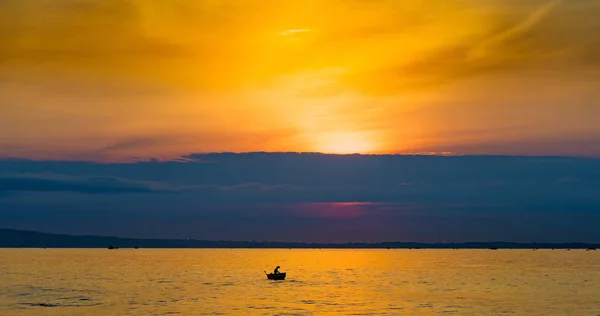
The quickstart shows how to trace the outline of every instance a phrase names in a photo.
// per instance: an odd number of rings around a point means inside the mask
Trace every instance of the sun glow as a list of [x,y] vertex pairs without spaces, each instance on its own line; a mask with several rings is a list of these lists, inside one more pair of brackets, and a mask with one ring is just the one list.
[[340,132],[336,133],[333,133],[320,136],[317,136],[317,142],[318,144],[316,150],[320,152],[336,154],[372,153],[376,148],[375,143],[366,135],[360,132]]
[[305,33],[311,31],[308,29],[288,29],[290,30],[285,30],[281,32],[280,31],[280,35],[285,36],[290,36],[292,35]]

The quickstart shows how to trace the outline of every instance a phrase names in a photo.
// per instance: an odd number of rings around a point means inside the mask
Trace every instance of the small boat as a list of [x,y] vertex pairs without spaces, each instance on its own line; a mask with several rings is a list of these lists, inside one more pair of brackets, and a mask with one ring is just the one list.
[[268,274],[265,272],[266,275],[269,280],[285,280],[286,276],[286,274],[285,272],[276,274],[270,273],[272,274]]

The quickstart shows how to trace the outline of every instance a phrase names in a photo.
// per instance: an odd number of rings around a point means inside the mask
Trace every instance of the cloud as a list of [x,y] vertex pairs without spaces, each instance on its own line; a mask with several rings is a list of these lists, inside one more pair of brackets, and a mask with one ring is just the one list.
[[504,42],[520,36],[530,30],[548,15],[561,0],[553,0],[537,9],[529,15],[522,21],[498,34],[497,34],[474,47],[468,54],[468,59],[480,59],[491,52],[488,52]]
[[[42,65],[80,70],[80,74],[102,74],[128,81],[153,82],[176,87],[186,86],[195,90],[217,88],[237,89],[251,82],[258,85],[278,80],[280,76],[318,69],[333,69],[346,68],[357,77],[369,75],[363,83],[368,89],[370,80],[400,84],[408,77],[418,77],[413,85],[419,85],[419,71],[401,73],[397,76],[380,77],[377,69],[411,69],[410,64],[420,64],[419,56],[437,56],[456,59],[452,52],[445,56],[441,52],[450,52],[456,47],[464,47],[464,63],[486,60],[496,63],[499,70],[514,66],[514,59],[521,59],[519,66],[528,68],[527,64],[551,55],[563,61],[575,60],[584,63],[586,58],[592,58],[598,47],[594,31],[598,25],[596,16],[600,8],[594,0],[568,1],[499,1],[456,3],[444,1],[431,1],[424,3],[407,3],[381,0],[368,3],[342,0],[311,4],[245,2],[227,5],[181,1],[154,3],[135,1],[98,1],[26,2],[10,0],[0,3],[0,15],[4,29],[13,31],[0,33],[0,39],[5,45],[0,57],[6,64],[27,65],[43,69]],[[280,40],[282,32],[306,35],[302,42],[294,44]],[[330,19],[329,12],[344,12],[347,18]],[[374,54],[378,57],[365,61],[364,54]],[[290,16],[288,24],[275,18]],[[438,75],[444,77],[443,67]]]
[[126,236],[222,239],[250,239],[330,241],[367,240],[371,241],[411,239],[433,241],[441,234],[445,240],[573,240],[598,240],[597,226],[600,222],[600,160],[562,157],[490,156],[462,156],[336,155],[285,153],[215,153],[211,154],[192,154],[176,161],[151,161],[131,163],[100,163],[65,161],[0,160],[0,221],[4,226],[76,233],[81,231]]
[[[502,76],[522,78],[532,78],[528,85],[534,84],[537,76],[561,78],[568,74],[569,80],[573,80],[598,84],[598,52],[600,45],[593,30],[600,28],[600,24],[592,15],[600,13],[600,6],[592,1],[557,1],[537,2],[494,1],[488,12],[484,10],[469,17],[478,16],[486,23],[479,26],[472,25],[473,31],[463,36],[456,36],[438,45],[422,51],[410,59],[390,59],[387,63],[360,71],[350,71],[342,78],[343,82],[367,94],[386,95],[437,90],[441,87],[475,79],[481,82],[498,80]],[[443,29],[439,29],[440,39],[445,34]],[[476,7],[481,3],[472,3]],[[458,10],[467,11],[464,7]]]
[[[596,207],[600,201],[596,192],[600,183],[600,162],[596,159],[545,157],[473,156],[445,157],[441,156],[353,155],[343,156],[315,154],[277,153],[215,154],[191,154],[181,161],[153,161],[134,163],[39,162],[23,160],[5,160],[0,163],[0,173],[16,172],[27,174],[34,172],[38,175],[6,175],[2,177],[7,191],[12,184],[13,190],[69,190],[80,192],[114,193],[119,192],[178,192],[189,195],[184,199],[206,203],[258,203],[369,202],[453,204],[457,203],[501,205],[552,205],[559,202],[568,202]],[[51,172],[50,176],[39,175]]]
[[[555,155],[562,156],[569,156],[570,153],[577,152],[582,156],[591,157],[600,157],[600,137],[582,135],[570,136],[557,136],[555,140],[542,142],[540,139],[512,136],[519,131],[511,130],[511,140],[492,144],[485,141],[485,138],[474,141],[470,144],[458,144],[454,143],[439,144],[429,147],[426,146],[422,148],[423,152],[438,150],[443,152],[460,153],[470,152],[476,148],[489,154],[502,155],[508,155],[518,153],[525,153],[532,150],[541,155],[546,155],[551,156]],[[481,136],[494,131],[481,131]],[[472,138],[474,136],[468,134],[463,136]],[[456,133],[458,139],[460,133]]]
[[45,173],[43,174],[0,174],[0,192],[17,192],[21,191],[34,192],[70,192],[90,194],[110,194],[133,193],[158,193],[173,192],[176,190],[157,183],[134,181],[113,177],[77,177]]

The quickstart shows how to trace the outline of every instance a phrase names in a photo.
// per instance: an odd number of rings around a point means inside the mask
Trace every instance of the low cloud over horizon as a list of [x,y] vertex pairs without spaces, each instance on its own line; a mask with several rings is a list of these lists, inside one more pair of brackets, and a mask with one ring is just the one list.
[[352,155],[338,155],[282,153],[192,154],[179,161],[156,161],[129,163],[97,163],[64,161],[0,160],[0,226],[75,234],[88,233],[134,237],[333,242],[362,241],[475,241],[600,242],[600,234],[596,228],[600,223],[600,159],[557,157]]

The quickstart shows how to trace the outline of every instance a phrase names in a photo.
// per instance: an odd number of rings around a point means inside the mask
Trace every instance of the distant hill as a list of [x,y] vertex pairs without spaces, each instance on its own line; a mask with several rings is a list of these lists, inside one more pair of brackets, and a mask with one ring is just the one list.
[[79,236],[59,234],[54,234],[12,229],[0,229],[0,248],[106,248],[110,245],[121,248],[132,248],[136,247],[145,248],[338,248],[342,249],[357,248],[384,249],[388,248],[405,249],[411,248],[434,249],[486,249],[490,248],[507,249],[581,249],[600,248],[600,244],[580,243],[523,243],[501,242],[475,242],[453,243],[425,243],[403,242],[361,243],[309,243],[287,242],[221,241],[214,241],[183,239],[147,239],[125,238],[102,236]]

